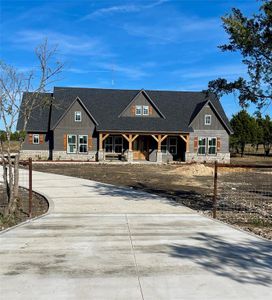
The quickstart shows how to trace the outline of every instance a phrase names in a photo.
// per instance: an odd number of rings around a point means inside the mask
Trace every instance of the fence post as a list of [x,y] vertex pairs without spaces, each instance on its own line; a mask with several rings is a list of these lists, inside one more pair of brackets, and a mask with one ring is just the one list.
[[29,158],[28,164],[29,168],[29,218],[33,217],[32,216],[32,158]]
[[218,165],[217,161],[215,161],[214,170],[214,185],[213,202],[213,218],[216,218],[217,206],[217,187],[218,171]]

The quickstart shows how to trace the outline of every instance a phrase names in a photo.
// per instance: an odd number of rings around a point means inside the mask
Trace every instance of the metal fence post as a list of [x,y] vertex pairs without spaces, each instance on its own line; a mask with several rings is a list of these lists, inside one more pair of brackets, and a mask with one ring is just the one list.
[[32,158],[29,158],[28,164],[29,166],[29,218],[33,217],[32,216]]
[[213,218],[216,218],[217,206],[217,188],[218,172],[218,165],[217,161],[215,161],[214,170],[214,185],[213,202]]

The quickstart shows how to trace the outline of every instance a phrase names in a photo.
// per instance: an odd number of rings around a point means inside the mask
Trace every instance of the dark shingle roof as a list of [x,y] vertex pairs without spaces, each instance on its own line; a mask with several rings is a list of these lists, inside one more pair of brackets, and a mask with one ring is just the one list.
[[[118,117],[121,113],[135,96],[139,93],[139,90],[127,90],[107,89],[56,87],[55,86],[53,96],[54,94],[51,122],[51,129],[55,126],[63,114],[75,99],[79,97],[85,106],[98,123],[97,128],[98,131],[111,131],[109,130],[124,131],[175,132],[179,131],[188,132],[192,131],[189,125],[194,114],[196,115],[198,108],[202,106],[208,99],[205,93],[199,92],[160,91],[148,90],[144,90],[163,114],[165,118]],[[214,95],[210,95],[209,98],[222,119],[227,125],[229,131],[231,131],[228,120],[219,101]],[[31,121],[28,129],[34,128]],[[43,116],[42,120],[47,119]]]

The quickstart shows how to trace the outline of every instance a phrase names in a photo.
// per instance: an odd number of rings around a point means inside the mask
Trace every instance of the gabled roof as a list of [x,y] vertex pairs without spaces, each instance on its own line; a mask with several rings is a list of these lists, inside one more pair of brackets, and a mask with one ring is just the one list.
[[149,102],[161,117],[165,119],[165,117],[158,107],[157,106],[152,100],[144,89],[141,89],[136,95],[129,103],[120,114],[119,117],[120,117],[125,110],[132,105],[132,104],[140,94],[142,94],[146,97]]
[[[99,131],[161,132],[192,132],[190,125],[192,118],[196,112],[196,108],[201,106],[208,101],[206,93],[200,92],[159,91],[151,90],[142,91],[148,96],[154,105],[163,116],[163,118],[147,118],[119,117],[121,113],[139,93],[139,90],[98,89],[94,88],[83,88],[55,87],[53,94],[53,104],[51,118],[51,129],[55,128],[60,119],[74,101],[79,98],[86,109],[97,123],[96,130]],[[227,118],[219,101],[214,95],[209,95],[208,97],[219,115],[231,132],[231,128]],[[33,130],[37,128],[36,123],[29,122],[27,130]],[[47,113],[39,120],[46,120]]]

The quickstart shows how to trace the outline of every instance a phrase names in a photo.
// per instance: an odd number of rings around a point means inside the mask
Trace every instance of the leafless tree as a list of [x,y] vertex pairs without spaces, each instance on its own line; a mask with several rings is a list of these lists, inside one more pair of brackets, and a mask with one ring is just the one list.
[[[13,215],[16,209],[18,197],[19,179],[19,152],[15,160],[12,156],[11,139],[12,131],[16,124],[20,116],[23,125],[19,140],[19,149],[20,151],[25,137],[25,133],[31,113],[36,108],[42,105],[50,105],[49,99],[39,97],[39,94],[46,91],[49,85],[52,84],[63,69],[63,64],[56,60],[57,47],[50,48],[46,40],[36,48],[35,51],[39,64],[37,71],[32,71],[24,73],[17,71],[15,68],[0,61],[0,117],[4,131],[1,136],[0,145],[0,154],[3,167],[3,176],[7,200],[7,204],[4,210],[4,216]],[[26,92],[24,99],[22,104],[22,97],[24,92]]]

